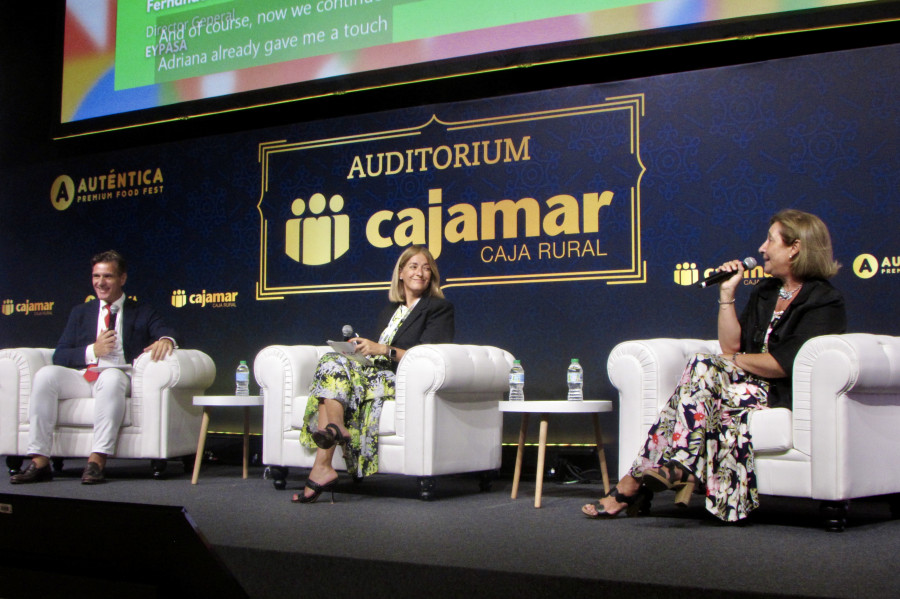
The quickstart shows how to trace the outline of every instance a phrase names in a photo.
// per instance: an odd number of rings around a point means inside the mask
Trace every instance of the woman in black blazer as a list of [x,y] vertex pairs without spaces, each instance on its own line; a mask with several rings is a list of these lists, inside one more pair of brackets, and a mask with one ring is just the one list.
[[721,265],[718,270],[733,274],[720,284],[717,326],[721,354],[695,354],[686,367],[679,384],[648,433],[647,438],[629,472],[598,503],[585,505],[581,510],[590,518],[609,518],[621,514],[638,515],[653,492],[674,490],[676,504],[687,505],[696,486],[704,489],[706,510],[726,522],[744,520],[759,504],[749,423],[752,412],[776,406],[791,407],[791,377],[794,360],[802,345],[813,337],[846,331],[846,310],[842,294],[827,281],[841,266],[834,260],[830,235],[824,223],[815,215],[795,210],[784,210],[771,217],[768,235],[759,250],[764,260],[763,271],[770,276],[758,282],[740,316],[735,308],[736,291],[743,286],[744,265],[738,259]]
[[349,340],[356,344],[358,353],[370,358],[372,365],[366,365],[338,353],[328,353],[320,359],[312,382],[300,440],[303,445],[317,448],[316,459],[305,485],[304,493],[293,494],[292,502],[313,503],[324,491],[333,491],[339,475],[331,465],[336,445],[341,445],[348,472],[360,478],[378,471],[378,428],[383,402],[394,400],[394,377],[398,363],[412,346],[425,343],[451,343],[454,336],[454,306],[445,299],[440,288],[440,278],[436,263],[428,249],[422,246],[410,246],[401,254],[394,268],[389,295],[390,302],[381,313],[378,322],[383,331],[377,341],[358,337]]

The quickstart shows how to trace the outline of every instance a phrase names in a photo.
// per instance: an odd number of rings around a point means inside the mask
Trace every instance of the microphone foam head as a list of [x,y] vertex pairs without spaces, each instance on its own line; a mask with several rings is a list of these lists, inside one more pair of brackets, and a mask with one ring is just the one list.
[[343,326],[342,331],[343,336],[349,338],[355,337],[354,328],[350,325],[348,324]]
[[751,257],[746,257],[743,262],[745,269],[752,269],[756,267],[757,265],[757,261],[754,257],[750,256]]

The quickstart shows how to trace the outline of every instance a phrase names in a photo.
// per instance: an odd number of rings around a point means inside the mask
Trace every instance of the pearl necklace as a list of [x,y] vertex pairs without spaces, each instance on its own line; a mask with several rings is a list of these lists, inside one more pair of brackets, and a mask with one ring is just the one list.
[[786,300],[790,300],[794,295],[796,293],[802,288],[802,283],[793,290],[788,292],[783,285],[779,290],[778,294],[781,299]]

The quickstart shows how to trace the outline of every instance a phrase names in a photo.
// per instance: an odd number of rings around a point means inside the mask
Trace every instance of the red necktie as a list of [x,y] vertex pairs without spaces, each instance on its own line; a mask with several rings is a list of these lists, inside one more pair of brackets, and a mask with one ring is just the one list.
[[[84,373],[84,377],[87,381],[92,382],[98,378],[99,372],[90,368],[97,365],[95,363],[88,366]],[[110,323],[110,304],[106,303],[103,307],[104,311],[104,330],[108,330]]]

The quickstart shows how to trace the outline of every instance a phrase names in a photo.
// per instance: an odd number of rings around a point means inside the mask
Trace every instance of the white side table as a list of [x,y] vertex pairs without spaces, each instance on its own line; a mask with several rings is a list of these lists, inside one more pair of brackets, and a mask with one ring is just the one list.
[[516,461],[511,498],[516,499],[520,480],[529,413],[540,413],[540,425],[534,508],[540,508],[542,492],[548,425],[551,414],[571,414],[588,413],[592,415],[600,468],[605,492],[609,492],[609,478],[598,413],[613,411],[612,400],[586,400],[580,401],[558,400],[545,400],[527,401],[499,401],[500,412],[513,412],[522,413],[522,422],[519,435]]
[[244,407],[243,456],[243,479],[248,478],[249,447],[249,407],[263,405],[262,396],[232,396],[193,396],[193,405],[204,407],[200,432],[191,484],[197,484],[209,425],[211,407]]

